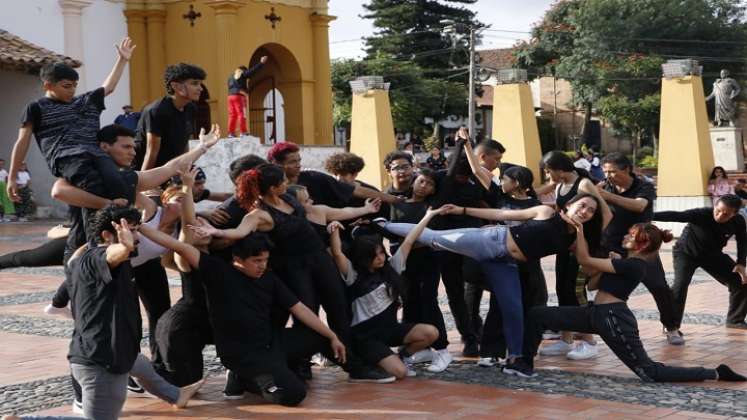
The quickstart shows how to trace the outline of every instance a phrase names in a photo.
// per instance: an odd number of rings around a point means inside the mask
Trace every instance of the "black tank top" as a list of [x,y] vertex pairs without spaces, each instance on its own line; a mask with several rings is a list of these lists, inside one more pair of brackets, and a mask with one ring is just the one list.
[[180,272],[182,293],[182,300],[188,303],[197,305],[201,307],[207,307],[206,298],[203,280],[204,273],[199,270],[195,270],[188,272]]
[[306,218],[305,208],[291,195],[287,193],[281,195],[281,199],[294,208],[293,213],[289,214],[275,208],[262,203],[261,208],[269,213],[273,220],[274,226],[269,234],[275,245],[272,251],[273,257],[301,256],[315,253],[325,249],[324,244],[312,225]]
[[556,213],[552,218],[544,220],[531,220],[517,226],[510,227],[510,232],[514,240],[518,247],[527,258],[528,261],[534,260],[566,250],[573,242],[575,238],[575,233],[569,233],[567,223]]
[[567,203],[569,201],[578,194],[579,185],[583,178],[579,175],[578,177],[569,190],[566,194],[561,194],[562,185],[559,185],[556,190],[556,205],[558,210],[563,209]]

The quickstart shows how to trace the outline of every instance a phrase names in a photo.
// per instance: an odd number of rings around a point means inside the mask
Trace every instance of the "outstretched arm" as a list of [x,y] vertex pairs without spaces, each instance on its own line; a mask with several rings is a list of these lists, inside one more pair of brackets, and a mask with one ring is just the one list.
[[62,201],[70,205],[83,208],[98,209],[104,208],[114,202],[120,205],[127,205],[127,199],[118,199],[113,201],[87,192],[70,184],[67,180],[60,178],[53,185],[51,192],[51,196],[56,200]]
[[125,67],[130,59],[135,46],[129,37],[125,37],[120,43],[119,45],[115,45],[118,56],[113,68],[102,85],[104,89],[105,95],[111,94],[115,89],[120,79]]
[[338,221],[334,221],[328,225],[327,229],[330,234],[330,251],[337,267],[343,278],[347,277],[348,272],[350,265],[350,260],[343,254],[340,234],[340,230],[345,229]]
[[369,188],[364,187],[356,184],[353,191],[353,196],[357,198],[372,199],[378,199],[389,204],[397,203],[401,200],[393,195],[385,193]]
[[408,256],[414,245],[432,219],[436,216],[444,212],[444,207],[434,210],[430,208],[427,210],[425,215],[417,225],[409,232],[400,245],[397,252],[401,255],[402,261],[406,261]]
[[466,215],[486,220],[499,221],[522,221],[534,219],[539,220],[544,220],[553,216],[555,212],[551,207],[543,205],[532,207],[527,209],[511,210],[475,208],[461,207],[450,204],[442,206],[442,214],[461,215]]
[[335,208],[323,205],[316,205],[313,207],[318,207],[325,217],[325,223],[329,223],[330,221],[341,220],[348,220],[357,218],[369,214],[378,212],[381,205],[381,200],[375,199],[368,199],[363,207],[355,207]]
[[244,216],[240,224],[236,228],[230,229],[217,229],[208,223],[205,223],[200,226],[194,226],[193,229],[199,236],[211,236],[214,238],[218,238],[232,240],[239,240],[258,230],[265,232],[273,229],[273,222],[268,213],[262,210],[256,209]]

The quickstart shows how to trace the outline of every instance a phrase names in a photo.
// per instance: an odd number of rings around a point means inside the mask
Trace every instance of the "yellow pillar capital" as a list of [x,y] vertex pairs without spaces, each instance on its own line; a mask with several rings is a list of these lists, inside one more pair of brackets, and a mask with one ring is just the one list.
[[315,12],[310,15],[310,19],[314,27],[329,27],[329,22],[336,20],[338,18],[335,16],[328,15]]

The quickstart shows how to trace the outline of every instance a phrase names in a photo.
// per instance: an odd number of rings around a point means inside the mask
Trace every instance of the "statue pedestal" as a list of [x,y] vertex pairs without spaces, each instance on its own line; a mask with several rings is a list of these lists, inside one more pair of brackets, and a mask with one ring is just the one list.
[[711,147],[712,145],[715,166],[721,166],[728,171],[742,171],[744,168],[744,155],[742,133],[742,129],[735,127],[711,127],[710,131]]

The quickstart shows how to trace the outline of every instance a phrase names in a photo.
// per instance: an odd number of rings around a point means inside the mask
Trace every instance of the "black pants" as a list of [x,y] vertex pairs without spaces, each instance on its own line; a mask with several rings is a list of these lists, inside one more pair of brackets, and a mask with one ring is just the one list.
[[224,364],[231,372],[234,377],[229,379],[238,379],[246,391],[260,395],[268,402],[289,406],[295,406],[301,403],[307,394],[304,382],[289,368],[319,352],[325,354],[330,360],[334,360],[329,343],[327,339],[309,329],[293,328],[284,328],[278,333],[276,341],[268,351],[260,354],[249,354],[241,360],[223,360]]
[[[449,345],[443,316],[438,303],[438,295],[439,275],[438,266],[430,259],[421,261],[417,260],[415,266],[411,265],[414,256],[412,252],[408,260],[408,268],[402,275],[406,283],[403,304],[403,323],[423,323],[435,326],[439,332],[439,337],[432,345],[434,349],[439,350],[444,349]],[[433,257],[433,252],[427,254]]]
[[160,258],[154,258],[137,267],[133,267],[133,272],[136,288],[140,299],[145,309],[148,318],[149,330],[149,346],[151,353],[151,359],[153,363],[157,365],[163,362],[158,347],[156,333],[159,318],[170,308],[171,304],[169,290],[168,279],[164,267],[162,266]]
[[673,288],[676,327],[679,327],[682,321],[686,302],[688,288],[695,270],[700,267],[720,283],[728,287],[729,293],[729,304],[726,322],[730,324],[744,322],[747,314],[747,286],[742,284],[739,275],[732,272],[735,262],[727,255],[723,253],[698,259],[690,256],[676,249],[673,252],[673,262],[675,273],[675,278]]
[[[518,264],[522,293],[522,302],[526,321],[529,309],[536,306],[546,306],[548,298],[547,286],[540,262],[536,260]],[[485,321],[480,346],[480,357],[505,357],[507,346],[504,333],[502,315],[496,299],[491,295],[490,305]],[[524,328],[525,340],[529,330]]]
[[213,333],[209,322],[207,308],[203,305],[187,302],[181,299],[160,317],[155,333],[156,341],[159,349],[158,353],[162,359],[162,363],[154,363],[157,372],[175,386],[182,387],[196,382],[203,377],[203,350],[206,345],[213,342]]
[[[312,254],[287,258],[276,259],[272,262],[274,271],[296,296],[303,303],[316,313],[318,313],[320,306],[324,308],[329,326],[349,349],[353,343],[351,333],[349,307],[344,284],[330,255],[324,249]],[[362,361],[350,352],[347,357],[348,361],[343,367],[346,371],[362,369]],[[305,325],[294,319],[294,328],[308,329]]]
[[480,309],[484,290],[485,291],[491,290],[486,282],[486,278],[480,263],[470,258],[464,257],[464,263],[462,269],[462,273],[464,280],[464,296],[467,312],[467,318],[469,321],[469,329],[474,332],[475,340],[480,341],[483,334],[484,322],[480,314]]
[[556,279],[556,293],[558,301],[558,306],[580,306],[587,303],[587,299],[584,286],[578,284],[579,265],[574,254],[566,251],[560,252],[556,255],[555,265]]
[[532,360],[542,340],[542,335],[545,329],[571,331],[599,335],[617,357],[640,378],[647,382],[677,382],[700,381],[717,378],[715,370],[701,367],[682,367],[668,366],[650,359],[641,342],[636,319],[625,303],[618,303],[598,305],[591,303],[581,307],[535,307],[530,310],[527,324],[527,341],[525,345],[527,360]]
[[63,255],[66,242],[66,237],[49,240],[38,247],[33,249],[17,251],[0,256],[0,269],[4,268],[25,267],[36,267],[55,266],[63,264]]
[[465,299],[465,279],[463,275],[464,263],[466,258],[461,255],[445,251],[441,251],[436,254],[440,265],[440,271],[448,299],[448,303],[457,328],[464,343],[478,341],[478,336],[473,324],[474,320],[470,317]]
[[673,293],[666,281],[663,266],[660,258],[658,254],[654,260],[646,262],[646,275],[642,282],[652,295],[656,303],[660,316],[660,321],[667,330],[673,330],[679,328],[679,322],[677,321]]

